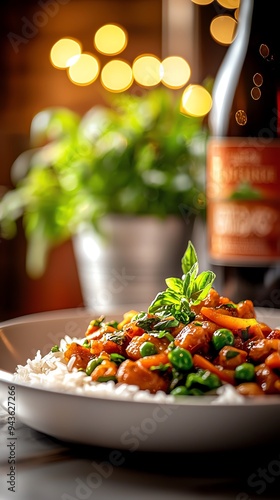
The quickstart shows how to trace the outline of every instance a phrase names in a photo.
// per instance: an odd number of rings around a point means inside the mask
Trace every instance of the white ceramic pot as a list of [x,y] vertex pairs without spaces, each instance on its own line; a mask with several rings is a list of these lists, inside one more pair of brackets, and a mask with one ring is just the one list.
[[133,309],[149,305],[159,291],[166,289],[165,278],[182,275],[181,260],[193,231],[193,217],[182,218],[174,216],[170,216],[164,220],[150,216],[133,216],[114,215],[106,216],[102,222],[102,236],[92,228],[83,228],[73,239],[73,243],[85,306],[90,309],[105,312],[109,309],[120,306],[124,306]]

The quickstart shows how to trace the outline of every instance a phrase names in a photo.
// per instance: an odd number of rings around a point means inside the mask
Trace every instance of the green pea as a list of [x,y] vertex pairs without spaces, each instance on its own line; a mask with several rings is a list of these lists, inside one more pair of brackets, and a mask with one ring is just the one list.
[[94,358],[89,361],[86,367],[86,373],[89,377],[93,371],[103,360],[104,359],[100,357],[98,358]]
[[58,345],[55,345],[51,348],[51,352],[55,353],[53,352],[59,352],[59,346]]
[[148,342],[145,342],[141,345],[139,350],[142,357],[143,357],[156,354],[158,352],[156,347],[152,342],[146,341]]
[[223,328],[216,330],[213,334],[212,338],[212,342],[216,350],[219,350],[225,346],[230,345],[230,346],[234,344],[234,336],[232,332],[228,329],[224,328]]
[[217,388],[221,386],[221,382],[219,378],[216,374],[212,373],[208,370],[199,369],[197,372],[192,372],[187,375],[186,383],[186,387],[189,391],[198,388],[204,392],[212,390]]
[[205,394],[206,393],[201,390],[197,388],[193,388],[193,389],[188,390],[188,392],[187,392],[189,396],[200,396]]
[[173,350],[168,353],[168,357],[170,361],[173,366],[174,367],[179,370],[188,370],[192,368],[193,364],[192,356],[191,356],[190,352],[183,348],[179,347],[175,347]]
[[242,382],[249,382],[254,380],[255,376],[255,368],[253,364],[251,363],[246,362],[241,364],[235,368],[235,377],[238,381]]
[[184,386],[178,386],[174,388],[170,393],[171,395],[178,396],[187,395],[188,393],[188,391],[186,387]]

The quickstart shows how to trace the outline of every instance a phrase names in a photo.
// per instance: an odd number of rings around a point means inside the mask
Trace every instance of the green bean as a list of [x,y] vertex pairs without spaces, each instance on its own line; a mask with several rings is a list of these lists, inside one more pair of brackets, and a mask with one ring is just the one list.
[[106,382],[113,380],[115,383],[117,380],[115,376],[100,376],[97,380],[97,382],[103,383]]
[[111,353],[110,356],[110,361],[112,361],[116,363],[117,364],[119,364],[123,362],[126,358],[120,354],[118,353]]
[[94,358],[89,361],[86,367],[86,373],[89,377],[93,371],[103,360],[102,356],[97,358]]

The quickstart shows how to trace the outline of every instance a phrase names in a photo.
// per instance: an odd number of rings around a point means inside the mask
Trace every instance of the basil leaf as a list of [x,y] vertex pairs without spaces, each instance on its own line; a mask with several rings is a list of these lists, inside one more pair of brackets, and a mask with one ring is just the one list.
[[197,276],[198,270],[198,263],[195,263],[191,268],[187,274],[184,278],[184,286],[183,288],[184,292],[184,296],[188,297],[186,298],[191,298],[194,283]]
[[206,297],[210,290],[212,286],[215,279],[215,274],[211,271],[204,271],[198,276],[197,277],[193,284],[191,298],[192,298],[192,302],[195,306],[196,305],[200,302]]
[[182,264],[182,269],[184,274],[187,274],[193,266],[194,264],[198,262],[197,254],[195,249],[191,241],[189,241],[188,244],[186,251],[183,257],[181,262]]
[[180,304],[180,295],[176,294],[176,293],[169,289],[167,289],[167,290],[163,292],[159,292],[149,308],[149,312],[151,313],[156,312],[158,307],[164,305],[176,304]]
[[158,331],[159,330],[166,330],[169,328],[177,327],[179,325],[179,321],[177,319],[173,318],[173,319],[162,320],[154,326],[154,329]]
[[239,353],[237,351],[229,350],[226,352],[226,356],[225,356],[227,360],[231,359],[237,356],[238,356]]
[[156,314],[163,319],[172,316],[180,322],[187,324],[194,319],[195,313],[191,310],[191,306],[199,304],[204,299],[205,299],[211,288],[215,279],[215,274],[211,271],[204,271],[198,275],[199,268],[196,250],[190,240],[188,246],[182,259],[182,269],[183,273],[182,278],[171,277],[166,279],[167,289],[157,294],[148,309],[149,313]]
[[149,318],[146,316],[147,317],[140,318],[136,320],[136,325],[146,331],[149,331],[154,328],[153,327],[156,320],[154,319],[156,318]]
[[174,337],[168,332],[163,330],[158,333],[158,338],[165,338],[163,337],[168,338],[166,339],[170,341],[168,342],[174,342]]
[[169,289],[170,289],[181,294],[183,293],[183,281],[179,278],[175,278],[171,277],[173,278],[167,278],[165,281]]

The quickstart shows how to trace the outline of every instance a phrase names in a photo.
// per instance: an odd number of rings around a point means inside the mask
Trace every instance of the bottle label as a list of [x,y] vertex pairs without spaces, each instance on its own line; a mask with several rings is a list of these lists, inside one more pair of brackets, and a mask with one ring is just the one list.
[[265,264],[280,260],[280,141],[274,139],[269,141],[263,141],[259,138],[244,138],[213,138],[209,140],[207,154],[207,221],[209,258],[215,263],[226,265],[250,265]]

